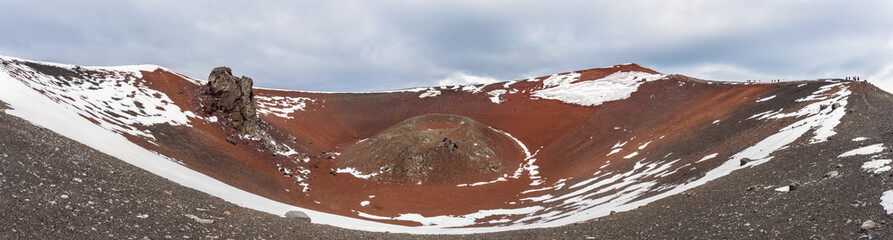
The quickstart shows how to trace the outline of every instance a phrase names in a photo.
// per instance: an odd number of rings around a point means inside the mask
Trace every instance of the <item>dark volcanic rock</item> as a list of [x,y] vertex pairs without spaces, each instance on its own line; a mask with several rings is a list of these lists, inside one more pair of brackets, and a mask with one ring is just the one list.
[[243,76],[241,78],[233,76],[230,68],[226,67],[218,67],[213,70],[209,76],[207,85],[201,89],[200,99],[206,112],[212,114],[219,111],[226,116],[233,127],[244,133],[252,133],[258,131],[258,118],[256,112],[256,105],[252,89],[253,79]]
[[467,117],[455,115],[439,114],[427,114],[405,120],[368,139],[362,141],[347,150],[344,157],[345,161],[341,166],[354,168],[365,174],[372,174],[374,179],[385,182],[409,184],[432,183],[464,183],[491,180],[509,172],[510,166],[515,166],[524,157],[511,139],[494,129]]
[[747,158],[744,158],[740,159],[740,166],[743,166],[747,164],[748,163],[755,161],[756,160],[754,160]]

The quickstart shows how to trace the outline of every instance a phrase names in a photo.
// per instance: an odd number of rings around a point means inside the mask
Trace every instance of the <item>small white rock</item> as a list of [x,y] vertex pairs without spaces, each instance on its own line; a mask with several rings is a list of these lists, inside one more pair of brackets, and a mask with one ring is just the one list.
[[194,220],[197,222],[204,224],[208,224],[213,223],[215,222],[211,219],[203,219],[194,215],[190,214],[185,214],[183,215]]
[[874,221],[870,220],[865,220],[867,221],[863,222],[860,228],[863,230],[870,230],[877,227],[877,225]]

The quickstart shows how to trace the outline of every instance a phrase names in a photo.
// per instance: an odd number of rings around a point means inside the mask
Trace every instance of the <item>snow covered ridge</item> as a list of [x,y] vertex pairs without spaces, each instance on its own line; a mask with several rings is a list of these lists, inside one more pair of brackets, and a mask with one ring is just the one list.
[[[80,67],[71,65],[37,62],[4,57],[0,57],[3,63],[0,67],[11,76],[33,89],[42,93],[52,100],[74,110],[77,114],[93,120],[103,128],[119,133],[154,139],[152,133],[141,127],[165,123],[176,126],[181,125],[189,125],[189,116],[196,118],[193,113],[182,111],[166,94],[149,88],[142,79],[141,71],[154,71],[161,68],[153,65],[140,65],[116,67]],[[56,75],[45,74],[49,71]]]
[[[475,94],[484,93],[483,89],[493,85],[501,85],[502,88],[492,89],[485,93],[492,103],[499,104],[506,101],[500,96],[521,93],[527,93],[535,99],[544,99],[557,100],[567,103],[588,106],[596,106],[606,102],[627,99],[642,83],[663,79],[667,75],[636,71],[619,71],[599,79],[576,82],[580,79],[581,74],[577,72],[552,75],[545,79],[533,78],[522,80],[505,81],[489,83],[480,83],[464,85],[444,85],[429,87],[423,87],[378,91],[349,92],[301,91],[256,87],[260,89],[294,92],[325,94],[374,94],[397,93],[418,93],[418,98],[424,99],[438,97],[445,91],[460,91]],[[543,89],[530,89],[530,90],[511,88],[512,84],[523,81],[530,82],[542,81]],[[620,64],[603,68],[617,68],[628,64]]]
[[810,140],[811,143],[817,143],[827,141],[828,138],[836,134],[834,127],[839,124],[841,119],[846,113],[845,107],[848,103],[848,99],[851,93],[849,89],[849,82],[841,82],[822,86],[815,92],[809,96],[796,100],[796,102],[812,102],[799,110],[785,113],[781,111],[760,113],[752,117],[762,120],[788,118],[793,117],[802,119],[796,123],[782,129],[782,132],[787,131],[803,131],[814,130],[814,135]]
[[581,75],[575,72],[561,75],[553,75],[543,81],[543,89],[533,91],[531,96],[543,99],[547,99],[558,100],[567,103],[585,106],[596,106],[606,102],[625,99],[630,97],[633,92],[637,91],[639,86],[644,83],[661,79],[666,75],[632,71],[634,72],[617,72],[597,80],[576,82]]
[[[542,80],[543,87],[539,89],[532,89],[528,92],[533,99],[543,99],[558,100],[566,103],[587,106],[596,106],[606,102],[629,98],[638,88],[643,83],[662,79],[667,75],[635,71],[629,72],[617,72],[602,78],[593,80],[579,81],[581,74],[577,72],[573,72],[562,74],[556,74]],[[459,86],[444,86],[421,89],[416,91],[425,91],[420,94],[419,98],[437,97],[443,90],[462,91],[474,94],[482,93],[485,87],[496,83],[482,84]],[[490,90],[486,94],[492,103],[499,104],[506,101],[500,96],[521,93],[526,93],[528,91],[510,88],[512,84],[519,81],[502,82],[502,88]],[[530,78],[528,82],[536,82],[541,80]]]

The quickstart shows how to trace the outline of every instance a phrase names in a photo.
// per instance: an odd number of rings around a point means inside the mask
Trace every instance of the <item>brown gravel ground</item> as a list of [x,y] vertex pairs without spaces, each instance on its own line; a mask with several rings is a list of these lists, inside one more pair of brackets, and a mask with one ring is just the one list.
[[[882,143],[889,149],[893,148],[893,96],[869,85],[859,84],[847,107],[852,110],[835,130],[839,133],[827,142],[809,145],[803,144],[809,139],[800,139],[786,150],[778,152],[773,160],[758,166],[737,171],[727,176],[681,194],[669,197],[642,208],[592,221],[552,228],[454,236],[411,235],[364,232],[307,223],[242,208],[212,196],[178,185],[16,117],[0,113],[0,239],[330,239],[701,239],[893,239],[893,219],[879,205],[881,192],[893,189],[893,173],[871,174],[859,169],[868,157],[836,158],[840,154],[867,144]],[[777,192],[772,189],[797,181],[801,186],[792,192]],[[877,221],[878,227],[867,231],[859,230],[865,220]],[[203,219],[213,219],[214,223],[200,223],[185,215],[190,214]],[[839,171],[840,177],[824,178],[829,171]],[[851,142],[854,137],[869,137],[865,142]],[[883,152],[884,158],[891,158],[893,152]]]

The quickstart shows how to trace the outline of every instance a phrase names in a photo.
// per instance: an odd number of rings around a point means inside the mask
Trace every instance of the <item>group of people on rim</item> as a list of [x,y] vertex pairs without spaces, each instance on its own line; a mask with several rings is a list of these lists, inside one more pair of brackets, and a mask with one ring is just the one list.
[[[758,83],[762,82],[762,80],[746,80],[747,83]],[[780,79],[773,79],[768,81],[770,81],[770,83],[776,83],[780,82]]]
[[861,79],[861,77],[857,76],[853,76],[849,77],[845,77],[845,80],[850,81],[866,81],[867,83],[867,79]]

